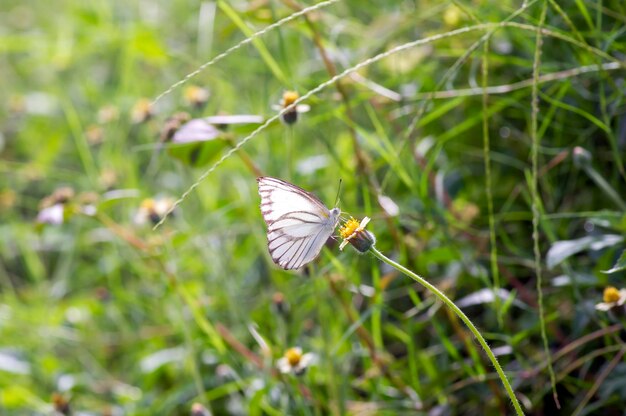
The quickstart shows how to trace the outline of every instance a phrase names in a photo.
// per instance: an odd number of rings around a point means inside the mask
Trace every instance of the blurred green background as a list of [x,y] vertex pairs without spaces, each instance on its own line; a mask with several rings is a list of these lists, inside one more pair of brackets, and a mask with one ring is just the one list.
[[[454,300],[476,324],[497,354],[527,414],[623,414],[626,379],[623,308],[596,311],[607,286],[623,287],[624,275],[626,107],[625,103],[626,5],[622,0],[560,1],[338,1],[266,33],[204,70],[151,105],[155,98],[207,61],[261,29],[311,4],[289,0],[223,1],[2,1],[0,10],[0,414],[71,414],[116,415],[190,414],[193,402],[202,404],[208,414],[275,415],[505,414],[514,412],[492,367],[463,324],[428,292],[371,257],[331,242],[316,261],[301,272],[283,272],[269,258],[255,177],[260,174],[282,178],[311,191],[331,207],[342,179],[340,206],[347,217],[373,217],[368,228],[377,235],[377,248],[432,282]],[[274,115],[286,89],[304,94],[341,71],[405,43],[448,33],[375,62],[304,100],[311,109],[291,125],[274,121],[207,177],[155,231],[151,225],[229,148],[252,132],[259,124],[232,125],[214,140],[181,148],[165,135],[181,126],[170,118],[181,111],[194,118],[226,114]],[[276,361],[295,345],[317,358],[304,374],[280,374]],[[538,259],[533,249],[533,183],[537,186]],[[537,69],[538,113],[534,127],[531,102],[534,65]],[[547,359],[552,361],[561,410],[555,408]],[[547,351],[541,337],[539,297],[543,296]],[[538,171],[531,169],[533,136],[538,144]],[[541,58],[536,60],[537,26],[543,24]],[[503,27],[488,26],[457,33],[460,28],[503,21]],[[537,287],[537,258],[544,278]]]

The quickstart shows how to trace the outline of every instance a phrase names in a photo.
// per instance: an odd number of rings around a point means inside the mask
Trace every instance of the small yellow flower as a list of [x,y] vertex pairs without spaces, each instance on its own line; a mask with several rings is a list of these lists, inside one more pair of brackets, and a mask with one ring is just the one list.
[[69,415],[71,411],[69,402],[62,394],[54,392],[52,396],[51,400],[56,414]]
[[603,295],[603,302],[596,304],[596,310],[607,311],[619,306],[623,306],[626,302],[626,289],[621,289],[619,290],[611,286],[605,288]]
[[175,201],[171,198],[158,198],[156,199],[148,198],[143,200],[134,218],[134,223],[137,225],[142,225],[148,222],[148,220],[154,224],[158,223],[165,214],[173,205]]
[[208,89],[194,85],[186,87],[183,93],[185,102],[189,105],[194,107],[200,110],[206,104],[210,96],[210,93]]
[[610,287],[605,288],[603,295],[603,299],[605,303],[615,303],[619,300],[620,296],[619,295],[619,291],[614,287],[608,286]]
[[52,206],[58,204],[64,204],[68,202],[75,197],[75,192],[73,188],[66,186],[55,189],[55,190],[52,194],[42,199],[40,203],[40,209]]
[[[310,106],[303,104],[299,104],[297,105],[281,115],[281,120],[286,124],[294,124],[298,119],[299,113],[304,113],[310,111]],[[274,110],[281,111],[291,105],[300,98],[299,94],[294,91],[284,91],[280,105],[273,106]]]
[[12,189],[4,189],[0,191],[0,212],[4,210],[9,210],[14,207],[18,199],[18,194]]
[[140,98],[134,105],[131,111],[131,121],[135,124],[140,124],[145,122],[149,120],[154,115],[152,105],[150,100],[146,98]]
[[85,133],[87,140],[90,145],[96,145],[101,144],[104,140],[104,132],[103,128],[97,125],[93,124],[88,126],[87,127]]
[[119,118],[119,111],[117,107],[112,105],[106,105],[99,109],[97,118],[99,124],[104,124],[115,121]]
[[343,241],[340,246],[341,251],[349,242],[360,252],[365,252],[376,242],[373,234],[365,230],[366,225],[370,222],[370,217],[364,217],[360,224],[356,219],[352,218],[345,222],[339,231],[340,235],[343,239]]
[[300,347],[294,347],[288,349],[282,357],[277,362],[277,367],[281,373],[285,374],[292,373],[296,375],[300,375],[306,371],[307,367],[311,365],[315,362],[316,358],[315,354],[311,353],[304,353]]

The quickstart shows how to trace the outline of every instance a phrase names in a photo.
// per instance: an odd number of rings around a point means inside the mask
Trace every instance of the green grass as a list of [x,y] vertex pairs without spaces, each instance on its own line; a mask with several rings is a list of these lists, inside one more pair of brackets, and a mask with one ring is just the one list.
[[[461,319],[430,293],[371,256],[330,244],[304,272],[285,272],[269,259],[255,178],[258,172],[285,179],[314,193],[331,207],[342,179],[340,206],[347,216],[370,217],[379,250],[435,286],[458,304],[496,354],[526,414],[620,414],[626,393],[622,386],[626,372],[623,310],[595,311],[606,286],[623,287],[624,276],[626,109],[624,78],[626,71],[626,7],[620,0],[557,1],[338,1],[249,37],[310,4],[273,0],[262,2],[63,2],[6,1],[0,7],[0,348],[0,415],[51,414],[58,393],[76,414],[189,414],[193,403],[200,403],[215,414],[277,415],[374,414],[513,414],[514,409],[493,366]],[[169,145],[155,153],[165,119],[182,110],[197,118],[222,113],[263,115],[266,124],[230,127],[223,143],[189,153],[196,163],[174,157]],[[74,188],[62,225],[36,224],[41,200],[63,186]],[[178,199],[176,210],[156,228],[133,221],[145,198]],[[274,109],[284,90],[297,90],[311,108],[293,127],[281,124]],[[317,355],[316,363],[300,376],[279,374],[276,361],[294,345]],[[209,89],[211,96],[204,107],[194,109],[184,100],[186,87],[194,85]],[[154,103],[151,119],[132,124],[132,109],[142,97]],[[495,287],[505,290],[498,300],[478,296]],[[397,204],[398,214],[387,212],[383,196]],[[95,216],[79,212],[85,204],[96,207]],[[553,388],[562,406],[556,410]]]

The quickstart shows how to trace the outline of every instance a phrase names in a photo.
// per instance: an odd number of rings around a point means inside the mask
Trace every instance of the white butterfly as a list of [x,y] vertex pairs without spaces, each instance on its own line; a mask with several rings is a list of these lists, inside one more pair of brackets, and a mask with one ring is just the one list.
[[257,179],[261,202],[261,211],[267,225],[268,247],[271,257],[276,264],[285,269],[297,269],[301,267],[315,259],[328,239],[334,231],[339,220],[340,208],[334,208],[330,210],[314,195],[294,185],[276,178],[266,177],[261,177]]

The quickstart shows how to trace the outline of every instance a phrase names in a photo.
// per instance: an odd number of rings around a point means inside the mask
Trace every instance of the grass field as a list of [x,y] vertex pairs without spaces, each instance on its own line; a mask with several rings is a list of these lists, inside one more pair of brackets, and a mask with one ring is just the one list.
[[[621,0],[302,1],[298,0],[212,1],[2,1],[0,10],[0,415],[500,415],[622,415],[626,398],[626,282],[626,167],[626,4]],[[317,195],[329,209],[338,202],[344,221],[367,217],[377,244],[361,255],[351,245],[342,250],[339,230],[315,260],[296,272],[281,269],[270,258],[256,177],[278,177]],[[225,115],[251,115],[242,123]]]

